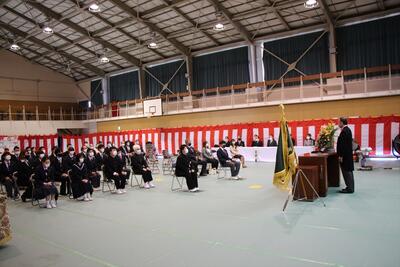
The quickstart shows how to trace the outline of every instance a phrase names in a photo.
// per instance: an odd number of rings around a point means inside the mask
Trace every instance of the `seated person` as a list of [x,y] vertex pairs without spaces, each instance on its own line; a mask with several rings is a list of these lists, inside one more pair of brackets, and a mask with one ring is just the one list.
[[231,143],[230,145],[230,140],[228,136],[227,135],[224,139],[225,142],[227,147],[230,147]]
[[147,141],[145,147],[146,151],[146,155],[149,160],[152,161],[157,161],[157,150],[154,144],[150,141]]
[[8,198],[18,199],[19,195],[19,191],[17,183],[16,173],[17,171],[16,164],[11,161],[11,156],[10,152],[6,151],[2,155],[4,159],[2,162],[0,166],[0,182],[5,186]]
[[141,151],[140,146],[138,145],[134,145],[133,148],[134,153],[131,158],[131,164],[133,172],[136,174],[142,175],[142,176],[144,183],[144,188],[148,189],[150,188],[154,188],[155,186],[152,182],[153,179],[151,170],[148,165],[144,155]]
[[98,153],[96,155],[97,169],[98,171],[102,171],[103,169],[103,167],[108,156],[105,152],[105,148],[103,144],[99,144],[97,148],[98,149]]
[[111,147],[110,150],[110,155],[105,163],[104,169],[104,173],[105,177],[109,180],[114,180],[115,186],[117,191],[116,192],[117,194],[121,194],[126,193],[125,187],[127,178],[127,172],[123,170],[123,165],[121,161],[117,156],[118,152],[116,147]]
[[122,166],[122,170],[127,173],[127,179],[129,179],[130,175],[130,170],[128,170],[127,165],[130,161],[130,158],[124,154],[122,150],[121,149],[117,149],[117,158],[119,159],[120,163]]
[[[18,168],[18,177],[26,175],[29,173],[28,182],[27,186],[24,192],[22,193],[21,198],[23,202],[26,202],[26,199],[31,199],[33,187],[32,186],[31,179],[30,181],[31,174],[33,174],[36,168],[32,166],[32,162],[30,161],[31,157],[30,152],[26,151],[20,156],[20,163],[17,168]],[[24,163],[27,166],[23,166]],[[18,182],[20,178],[18,178],[17,182]]]
[[88,178],[88,170],[85,163],[85,154],[81,153],[77,155],[77,162],[73,166],[70,174],[72,191],[74,199],[88,201],[92,200],[92,196],[93,190],[90,180]]
[[125,141],[123,145],[120,148],[125,155],[129,157],[132,156],[132,146],[129,140],[127,141]]
[[247,168],[247,166],[245,164],[245,160],[244,156],[240,154],[239,150],[236,143],[234,139],[232,139],[230,143],[231,144],[230,149],[231,154],[232,158],[237,159],[239,159],[243,168]]
[[19,155],[19,159],[16,163],[16,167],[17,173],[16,172],[17,182],[18,186],[22,187],[26,187],[30,185],[30,177],[33,173],[34,170],[33,169],[29,162],[26,158],[24,153]]
[[277,143],[274,139],[272,135],[270,135],[268,140],[267,143],[267,147],[276,147],[277,145]]
[[57,188],[54,184],[54,172],[50,165],[50,159],[47,157],[43,157],[41,160],[41,164],[37,167],[35,171],[34,181],[35,187],[34,194],[34,199],[41,199],[46,198],[46,208],[50,209],[52,208],[56,208],[56,203],[55,201],[58,194]]
[[218,161],[213,155],[208,142],[206,141],[203,142],[202,155],[203,159],[205,159],[207,163],[211,163],[212,167],[214,170],[218,169],[219,162]]
[[186,145],[181,145],[180,150],[179,156],[177,158],[175,170],[175,175],[178,177],[185,177],[187,185],[188,188],[190,192],[195,192],[199,191],[198,187],[197,170],[197,162],[193,160],[194,159],[189,156],[189,150]]
[[19,146],[15,146],[13,150],[13,152],[12,156],[11,161],[16,164],[19,160],[19,159],[21,152],[20,154],[20,150]]
[[55,148],[49,158],[53,169],[55,181],[60,182],[61,182],[60,189],[60,195],[69,195],[71,191],[70,186],[71,188],[68,171],[64,170],[63,160],[63,155],[60,150],[59,148]]
[[245,144],[241,137],[242,136],[238,136],[237,138],[236,145],[241,147],[245,147]]
[[197,169],[198,164],[199,165],[202,165],[200,176],[205,176],[208,174],[207,167],[207,161],[205,160],[200,159],[199,155],[200,153],[194,149],[190,140],[188,138],[185,142],[186,146],[188,149],[188,155],[190,158],[193,164],[195,164]]
[[86,157],[86,161],[85,161],[88,172],[88,179],[90,180],[91,184],[94,188],[99,189],[100,187],[100,175],[98,172],[98,163],[95,155],[95,151],[93,149],[89,149],[88,152],[88,156]]
[[304,141],[304,146],[314,146],[315,144],[315,140],[313,140],[311,135],[312,134],[308,133],[305,140]]
[[221,141],[219,145],[219,148],[217,152],[218,159],[222,167],[230,167],[231,171],[231,178],[237,180],[241,178],[242,177],[238,176],[240,169],[240,165],[241,165],[239,160],[235,160],[230,158],[227,151],[225,149],[225,141]]
[[263,147],[263,143],[260,139],[259,141],[259,136],[256,134],[255,133],[252,143],[252,147]]

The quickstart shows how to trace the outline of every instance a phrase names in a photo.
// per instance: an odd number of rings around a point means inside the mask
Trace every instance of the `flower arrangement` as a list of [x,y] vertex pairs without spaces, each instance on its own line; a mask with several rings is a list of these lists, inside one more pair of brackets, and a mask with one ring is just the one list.
[[334,123],[330,122],[326,125],[321,126],[320,133],[319,131],[317,142],[317,149],[322,152],[324,152],[330,149],[333,149],[334,143],[334,136],[337,129],[337,128]]

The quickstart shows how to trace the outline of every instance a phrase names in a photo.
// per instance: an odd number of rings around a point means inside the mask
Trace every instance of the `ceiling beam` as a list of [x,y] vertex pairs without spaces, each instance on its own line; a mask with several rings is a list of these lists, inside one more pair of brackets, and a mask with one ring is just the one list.
[[144,19],[143,19],[141,14],[130,7],[125,3],[119,0],[110,0],[110,2],[111,2],[128,14],[133,19],[143,24],[148,27],[151,31],[157,33],[170,43],[179,51],[183,54],[185,55],[189,55],[190,53],[189,49],[173,38],[169,38],[167,33],[162,30],[157,26],[154,24]]
[[[65,18],[61,23],[65,25],[74,30],[80,34],[86,36],[96,42],[103,46],[103,48],[107,48],[116,53],[126,60],[132,64],[136,66],[140,66],[142,65],[141,61],[137,58],[127,53],[118,53],[119,48],[108,42],[102,39],[95,37],[91,37],[91,32],[90,32],[69,20]],[[59,22],[63,16],[59,14],[37,2],[28,2],[29,5],[40,11],[47,16]]]
[[285,28],[286,30],[290,30],[291,29],[288,23],[287,22],[280,13],[275,6],[275,3],[277,2],[271,3],[271,1],[269,0],[265,0],[265,2],[270,6],[266,7],[267,11],[272,11],[276,17],[282,24]]
[[0,0],[0,7],[2,7],[6,5],[7,3],[11,1],[12,0]]
[[384,1],[382,0],[377,0],[377,3],[379,7],[381,10],[385,10],[386,9],[384,3]]
[[209,3],[213,5],[217,12],[221,12],[224,16],[240,34],[248,43],[252,44],[252,38],[250,32],[247,31],[244,26],[243,26],[238,22],[233,20],[233,14],[232,14],[217,0],[208,0]]
[[178,8],[172,5],[172,1],[162,0],[163,3],[168,7],[179,15],[192,25],[193,28],[200,32],[214,43],[214,44],[219,45],[221,45],[220,44],[217,39],[215,39],[212,35],[208,33],[204,30],[199,29],[197,23],[196,23],[187,15]]
[[334,25],[335,23],[333,16],[330,10],[329,11],[329,6],[327,5],[325,0],[319,0],[321,9],[322,9],[326,20],[329,25]]
[[[48,50],[49,51],[56,51],[63,56],[69,60],[78,64],[88,69],[98,75],[102,76],[104,75],[104,71],[92,65],[84,63],[83,60],[66,53],[62,51],[57,51],[57,50],[57,48],[50,45],[45,42],[34,37],[29,37],[26,39]],[[28,34],[7,24],[3,23],[1,23],[1,27],[5,28],[7,30],[15,35],[16,35],[25,39]]]
[[[83,46],[78,43],[75,43],[71,40],[56,32],[55,31],[54,35],[63,40],[69,44],[74,45],[90,54],[96,56],[98,55],[91,50]],[[4,9],[16,15],[33,24],[38,24],[34,20],[18,12],[11,8],[5,6]],[[111,61],[110,63],[120,69],[123,69],[121,68],[123,67],[118,64]],[[34,60],[39,59],[44,56],[39,54],[38,55],[38,56],[34,58]],[[39,27],[41,28],[43,25],[39,23],[38,26]],[[54,52],[50,52],[49,54],[56,53]],[[62,50],[58,48],[56,48],[59,50]]]

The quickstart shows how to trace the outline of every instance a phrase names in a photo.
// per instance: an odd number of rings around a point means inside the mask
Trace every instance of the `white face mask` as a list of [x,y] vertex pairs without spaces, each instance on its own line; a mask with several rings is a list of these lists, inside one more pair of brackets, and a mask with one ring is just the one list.
[[312,138],[309,136],[307,136],[306,139],[309,140]]
[[141,154],[141,150],[136,150],[135,153],[137,154]]
[[71,156],[75,155],[74,154],[74,151],[70,151],[69,154]]
[[94,152],[89,152],[89,156],[92,157],[94,156]]
[[183,150],[183,154],[186,155],[188,153],[188,149],[186,148]]
[[117,151],[112,151],[111,155],[112,154],[114,156],[118,155],[117,154]]
[[39,158],[42,159],[45,155],[46,154],[39,154]]
[[8,155],[4,158],[8,161],[12,160],[11,159],[11,156],[9,155]]
[[50,163],[45,163],[45,167],[48,168],[50,167]]
[[111,148],[112,145],[111,144],[107,144],[107,147],[110,148]]
[[99,151],[102,153],[104,153],[104,148],[101,148]]
[[85,159],[84,158],[80,158],[79,161],[81,163],[83,163]]

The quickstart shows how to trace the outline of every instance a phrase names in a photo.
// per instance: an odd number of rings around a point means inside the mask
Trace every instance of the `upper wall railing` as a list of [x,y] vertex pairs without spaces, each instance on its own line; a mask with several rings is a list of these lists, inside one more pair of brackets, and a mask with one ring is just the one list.
[[[325,101],[339,99],[360,98],[400,94],[400,64],[351,70],[332,73],[325,73],[303,76],[293,77],[254,83],[248,83],[193,91],[160,96],[162,100],[162,109],[164,115],[215,110],[275,105],[282,103],[295,103]],[[109,120],[145,117],[143,110],[143,98],[112,103],[85,110],[76,108],[54,108],[48,107],[48,111],[40,110],[38,106],[33,110],[26,110],[22,107],[15,108],[10,105],[8,110],[0,110],[0,120]]]

